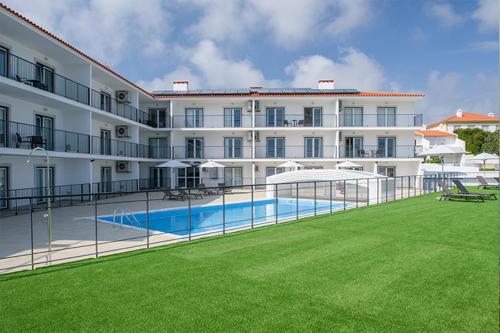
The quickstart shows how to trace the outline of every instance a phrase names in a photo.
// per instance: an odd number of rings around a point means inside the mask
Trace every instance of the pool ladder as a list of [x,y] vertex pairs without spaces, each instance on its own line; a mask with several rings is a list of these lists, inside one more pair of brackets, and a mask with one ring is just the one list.
[[122,225],[125,217],[131,226],[141,227],[141,223],[140,222],[136,217],[136,216],[128,211],[128,209],[115,209],[113,213],[113,223],[117,223],[116,220],[117,215],[119,214],[120,220],[120,226],[124,226]]

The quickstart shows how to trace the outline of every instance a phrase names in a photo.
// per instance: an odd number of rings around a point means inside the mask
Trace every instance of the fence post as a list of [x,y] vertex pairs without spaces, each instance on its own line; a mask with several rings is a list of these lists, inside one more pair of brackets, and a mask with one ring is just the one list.
[[223,226],[223,235],[225,235],[225,196],[226,186],[225,184],[223,188],[222,199],[222,208]]
[[32,198],[30,198],[30,234],[31,240],[30,238],[31,244],[31,267],[33,271],[34,269],[34,240],[33,221],[33,211]]
[[403,178],[402,176],[398,177],[400,178],[400,182],[401,182],[400,186],[401,190],[400,191],[400,196],[402,200],[404,197],[404,193]]
[[274,188],[275,194],[275,224],[279,223],[278,222],[278,184],[275,184],[275,190]]
[[317,183],[318,182],[314,181],[314,216],[318,215],[317,214],[317,209],[316,205],[317,201]]
[[385,179],[386,183],[385,190],[385,198],[386,196],[385,201],[387,204],[388,200],[388,179],[390,178],[386,177]]
[[296,182],[296,220],[300,219],[299,218],[299,184],[300,183]]
[[396,180],[397,179],[393,178],[394,179],[393,184],[394,182],[393,191],[393,201],[397,200],[396,199],[396,191],[397,193],[396,186]]
[[419,179],[419,187],[420,197],[422,194],[423,180],[423,176],[421,175],[416,177],[420,178]]
[[344,192],[343,201],[343,210],[346,210],[346,199],[347,191],[346,184],[346,180],[343,180],[343,188]]
[[376,178],[377,184],[377,196],[376,194],[377,200],[377,204],[379,204],[380,197],[379,199],[380,193],[380,178]]
[[369,201],[370,195],[369,189],[370,185],[370,180],[371,179],[367,178],[367,196],[366,200],[367,202],[367,206],[369,206],[369,203],[370,199]]
[[150,244],[150,240],[149,236],[150,232],[150,225],[149,206],[149,193],[150,192],[146,191],[146,222],[147,240],[147,247],[149,250]]
[[417,175],[413,176],[414,180],[414,187],[413,185],[414,191],[414,197],[417,196],[417,188],[416,190],[417,182],[417,176],[415,176]]
[[94,206],[95,228],[95,254],[97,259],[99,255],[98,250],[98,233],[97,214],[97,210],[98,212],[97,205],[97,197],[94,197]]
[[356,179],[356,208],[358,208],[358,179]]
[[191,238],[191,218],[191,190],[192,189],[188,188],[188,239],[190,242]]
[[411,196],[410,194],[411,192],[411,188],[410,184],[411,180],[410,176],[408,176],[408,198],[412,197]]
[[251,188],[251,229],[255,228],[254,227],[254,186],[252,183]]
[[332,191],[333,189],[332,184],[332,180],[330,180],[330,197],[329,195],[330,203],[330,213],[334,212],[333,211],[332,203],[333,195]]

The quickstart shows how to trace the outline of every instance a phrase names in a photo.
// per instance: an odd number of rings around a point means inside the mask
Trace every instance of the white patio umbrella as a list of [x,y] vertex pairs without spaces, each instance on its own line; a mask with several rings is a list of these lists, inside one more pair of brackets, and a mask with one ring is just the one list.
[[337,164],[337,169],[358,169],[362,168],[362,166],[354,162],[348,160]]
[[175,177],[175,173],[174,169],[186,168],[191,166],[189,164],[183,163],[177,160],[170,160],[168,161],[160,164],[155,167],[160,168],[171,168],[171,186],[175,188],[174,184],[176,184],[177,177]]
[[444,170],[444,158],[445,156],[454,155],[466,154],[467,153],[464,148],[459,146],[443,145],[437,145],[429,149],[418,154],[420,156],[439,156],[441,160],[442,170],[443,172]]
[[297,170],[301,167],[303,167],[303,165],[294,161],[290,160],[288,161],[283,163],[279,165],[278,166],[278,167],[285,168],[295,168],[293,169]]
[[490,164],[499,164],[499,156],[495,154],[485,153],[481,153],[477,155],[476,155],[472,158],[469,160],[473,160],[482,161],[483,163],[483,168],[487,163]]
[[177,160],[169,160],[169,161],[162,163],[156,166],[158,168],[185,168],[190,167],[190,165],[185,163],[183,163]]
[[208,160],[208,161],[199,165],[200,168],[225,168],[225,165],[222,164],[214,161],[212,160]]

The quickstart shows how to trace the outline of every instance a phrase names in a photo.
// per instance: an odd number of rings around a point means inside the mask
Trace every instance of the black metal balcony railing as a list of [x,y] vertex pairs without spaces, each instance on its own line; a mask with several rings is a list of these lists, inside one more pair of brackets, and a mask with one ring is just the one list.
[[402,114],[390,115],[368,114],[351,115],[340,113],[339,116],[339,126],[342,127],[418,127],[423,125],[423,114]]
[[96,136],[55,129],[10,121],[0,121],[0,147],[31,149],[35,147],[41,147],[49,151],[102,155],[145,158],[166,159],[170,158],[170,147],[166,146],[156,146],[140,144],[121,140],[110,139],[106,139]]
[[415,149],[415,145],[397,145],[390,147],[386,147],[375,145],[364,145],[359,148],[351,146],[341,145],[339,148],[339,158],[412,158],[416,157]]
[[84,104],[89,105],[90,97],[89,95],[90,89],[86,86],[56,73],[46,67],[31,62],[8,52],[7,57],[7,65],[5,69],[0,70],[0,75],[29,85],[39,89],[47,91]]
[[149,113],[136,108],[127,103],[122,102],[118,102],[117,100],[110,96],[94,90],[92,90],[92,99],[91,106],[98,109],[120,116],[124,118],[138,122],[152,127],[157,127],[150,119]]

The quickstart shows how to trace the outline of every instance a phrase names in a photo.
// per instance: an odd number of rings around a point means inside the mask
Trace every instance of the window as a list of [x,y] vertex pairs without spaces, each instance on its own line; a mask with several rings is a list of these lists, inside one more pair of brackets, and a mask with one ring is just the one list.
[[169,173],[166,168],[162,168],[150,167],[150,173],[149,171],[150,179],[150,185],[149,183],[150,188],[165,188],[169,187],[170,184],[169,179]]
[[38,88],[46,90],[52,92],[54,91],[54,70],[51,68],[40,63],[36,63],[36,82],[33,83],[34,86]]
[[352,127],[359,127],[363,126],[363,108],[361,107],[344,107],[343,114],[343,126]]
[[170,117],[169,113],[166,108],[156,108],[152,109],[149,109],[149,114],[150,120],[149,125],[153,127],[160,128],[166,128],[170,127]]
[[[37,203],[46,202],[48,198],[40,198],[44,196],[48,195],[47,187],[50,186],[52,196],[54,193],[54,167],[49,167],[47,176],[47,167],[35,167],[35,194],[40,197],[37,199]],[[48,175],[48,180],[47,178]]]
[[47,150],[53,150],[53,142],[54,120],[53,118],[41,115],[35,115],[36,125],[36,136],[41,137],[43,144],[43,148]]
[[242,109],[240,108],[225,108],[224,111],[224,127],[242,127]]
[[208,171],[209,175],[209,179],[218,179],[218,168],[209,168]]
[[266,108],[266,126],[269,127],[283,127],[284,125],[284,117],[285,109],[282,107],[275,107],[273,108]]
[[266,170],[266,177],[267,177],[284,172],[285,172],[285,168],[279,167],[267,167]]
[[363,157],[365,156],[365,152],[363,148],[363,137],[346,137],[345,140],[345,157],[350,158],[352,158],[357,157],[355,158]]
[[8,76],[8,61],[9,63],[8,54],[9,54],[8,49],[0,46],[0,76]]
[[270,137],[266,139],[266,157],[269,158],[284,158],[285,156],[285,138],[281,137]]
[[378,166],[377,171],[378,174],[383,175],[389,177],[394,177],[396,176],[395,169],[396,169],[395,166]]
[[396,126],[396,108],[394,107],[378,107],[377,110],[377,126],[381,127]]
[[225,186],[238,186],[243,184],[242,167],[227,167],[225,168],[224,169],[224,182]]
[[323,147],[322,143],[323,138],[319,137],[306,137],[304,140],[304,157],[309,158],[322,158],[323,156]]
[[304,108],[304,126],[309,127],[318,127],[322,126],[322,108],[320,107],[313,107],[311,108],[307,107],[309,108]]
[[101,192],[107,193],[112,191],[112,172],[111,167],[101,167],[101,181],[100,185],[101,188]]
[[198,187],[200,182],[200,168],[196,166],[191,166],[191,167],[176,169],[178,170],[177,185],[179,187],[185,188],[189,188]]
[[203,138],[186,138],[186,158],[203,158]]
[[227,158],[241,158],[242,156],[242,138],[236,137],[232,137],[228,138],[224,138],[224,157]]
[[203,109],[199,108],[187,108],[185,111],[185,127],[192,128],[196,128],[203,127]]
[[4,209],[8,208],[8,203],[9,201],[5,199],[9,196],[9,191],[8,172],[8,168],[6,167],[0,167],[0,209]]
[[104,92],[101,92],[100,95],[100,109],[109,112],[111,112],[111,96],[108,94]]
[[6,107],[0,106],[0,146],[8,147],[7,136],[7,114],[8,110]]
[[396,157],[396,138],[394,137],[378,137],[377,157],[382,157],[386,158],[391,157]]
[[159,137],[155,138],[149,138],[149,158],[165,159],[169,158],[169,151],[168,138],[166,137]]
[[111,155],[111,133],[109,130],[101,129],[100,132],[100,149],[101,155]]

